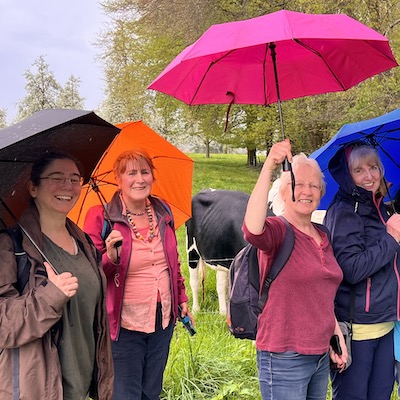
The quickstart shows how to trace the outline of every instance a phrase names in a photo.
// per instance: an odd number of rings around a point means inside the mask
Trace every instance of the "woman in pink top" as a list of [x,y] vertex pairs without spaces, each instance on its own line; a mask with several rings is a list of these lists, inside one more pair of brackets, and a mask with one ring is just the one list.
[[[295,236],[295,246],[288,261],[270,288],[268,300],[258,320],[258,330],[256,340],[260,390],[263,399],[286,400],[326,400],[329,370],[329,356],[339,369],[343,369],[347,360],[347,353],[342,335],[334,314],[334,300],[337,289],[342,279],[342,272],[335,259],[327,234],[310,221],[312,213],[318,206],[325,189],[322,173],[316,161],[309,159],[303,154],[292,157],[290,142],[286,140],[272,146],[249,200],[245,216],[243,228],[245,239],[262,251],[259,260],[261,278],[264,279],[283,240],[285,233],[285,224],[278,217],[267,217],[268,195],[273,173],[286,158],[291,162],[295,181],[294,194],[292,190],[292,180],[290,172],[282,172],[279,193],[284,205],[283,215],[292,226]],[[330,339],[334,334],[338,334],[343,352],[341,357],[330,349]]]
[[178,313],[178,304],[182,309],[182,316],[188,315],[192,319],[188,309],[184,281],[181,274],[173,219],[169,206],[163,201],[150,195],[154,178],[154,166],[148,154],[142,150],[123,152],[114,163],[114,171],[119,188],[112,199],[106,206],[113,228],[104,240],[104,210],[102,206],[95,206],[87,213],[84,229],[92,238],[96,246],[102,253],[103,268],[107,278],[107,306],[109,317],[115,373],[113,400],[158,400],[162,389],[163,374],[166,365],[174,326]]

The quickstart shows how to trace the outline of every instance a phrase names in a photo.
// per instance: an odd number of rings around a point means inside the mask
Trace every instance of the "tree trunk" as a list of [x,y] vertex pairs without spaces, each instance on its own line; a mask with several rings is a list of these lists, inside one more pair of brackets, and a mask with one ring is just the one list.
[[210,158],[210,141],[207,139],[206,138],[205,145],[205,150],[206,150],[205,152],[206,158]]
[[247,164],[250,166],[257,166],[257,160],[256,153],[256,149],[247,149]]

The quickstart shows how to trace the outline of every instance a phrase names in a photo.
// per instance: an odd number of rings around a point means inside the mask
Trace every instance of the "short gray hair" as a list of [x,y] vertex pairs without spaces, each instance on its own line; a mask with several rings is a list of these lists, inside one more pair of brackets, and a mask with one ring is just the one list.
[[[314,169],[318,173],[320,177],[321,193],[321,199],[326,191],[326,184],[324,180],[324,176],[317,161],[314,159],[309,158],[303,153],[299,153],[293,157],[292,164],[292,170],[296,180],[296,173],[297,169],[301,166],[308,166]],[[280,176],[281,184],[279,190],[279,195],[282,199],[282,194],[284,189],[291,181],[291,173],[284,173],[283,170]]]

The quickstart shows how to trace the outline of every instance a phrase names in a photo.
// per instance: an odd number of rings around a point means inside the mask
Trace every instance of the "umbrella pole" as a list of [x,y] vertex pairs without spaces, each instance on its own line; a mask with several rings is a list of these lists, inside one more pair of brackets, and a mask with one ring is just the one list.
[[281,103],[278,76],[276,62],[276,46],[274,42],[271,42],[269,45],[271,52],[271,56],[273,64],[275,81],[277,96],[278,103],[278,107],[280,122],[282,136],[282,140],[285,140],[284,125],[283,120],[283,116]]
[[26,230],[21,224],[16,216],[0,196],[0,202],[7,212],[15,221],[20,228],[21,230],[27,237],[46,262],[50,265],[54,272],[58,275],[59,273],[49,260],[34,240]]
[[[269,45],[271,51],[271,55],[274,71],[275,82],[277,95],[278,105],[279,116],[282,136],[282,140],[285,140],[283,117],[281,102],[280,95],[278,75],[276,61],[276,46],[274,42],[271,42]],[[295,178],[292,169],[291,164],[286,157],[282,165],[283,171],[290,171],[291,176],[292,196],[292,201],[295,202],[294,190],[295,188]]]
[[[97,195],[101,205],[103,206],[104,214],[104,218],[108,221],[106,222],[110,225],[111,229],[113,229],[113,225],[106,206],[107,201],[101,192],[97,184],[94,179],[91,178],[89,183],[92,187],[93,190]],[[117,250],[117,259],[118,257],[118,249],[122,244],[122,240],[115,242],[114,246]]]

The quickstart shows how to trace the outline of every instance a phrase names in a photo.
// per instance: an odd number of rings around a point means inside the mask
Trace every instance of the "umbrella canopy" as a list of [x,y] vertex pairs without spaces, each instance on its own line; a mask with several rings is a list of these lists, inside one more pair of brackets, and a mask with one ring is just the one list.
[[[8,206],[17,218],[28,204],[30,198],[27,187],[30,176],[30,170],[33,163],[44,154],[50,151],[61,151],[69,153],[82,163],[84,170],[84,178],[87,182],[91,172],[105,150],[120,130],[91,111],[68,109],[47,109],[38,112],[27,118],[9,127],[0,129],[0,197]],[[14,220],[0,207],[0,216],[8,224],[15,224]]]
[[[122,130],[105,152],[102,158],[92,173],[92,179],[97,186],[104,201],[110,201],[115,192],[118,188],[113,171],[113,166],[116,159],[122,152],[130,149],[139,148],[145,149],[151,157],[155,167],[155,179],[152,190],[152,194],[165,200],[171,206],[175,222],[176,229],[191,217],[192,179],[194,161],[155,132],[141,121],[136,121],[116,125]],[[87,184],[82,191],[81,197],[69,215],[79,226],[83,226],[85,216],[89,208],[100,203],[99,197],[92,185]]]
[[181,52],[148,87],[170,95],[190,105],[207,104],[256,104],[265,105],[276,102],[305,96],[346,90],[367,78],[398,65],[391,51],[387,38],[359,22],[343,14],[307,14],[283,10],[252,19],[213,25],[194,43]]
[[338,150],[341,147],[356,141],[363,141],[375,147],[377,150],[385,168],[385,179],[392,184],[390,191],[392,198],[400,185],[400,108],[391,112],[375,118],[350,124],[346,124],[322,147],[311,154],[310,157],[316,159],[320,166],[324,174],[327,185],[327,190],[320,204],[319,209],[327,209],[338,189],[338,185],[331,175],[328,169],[328,164],[330,160]]

